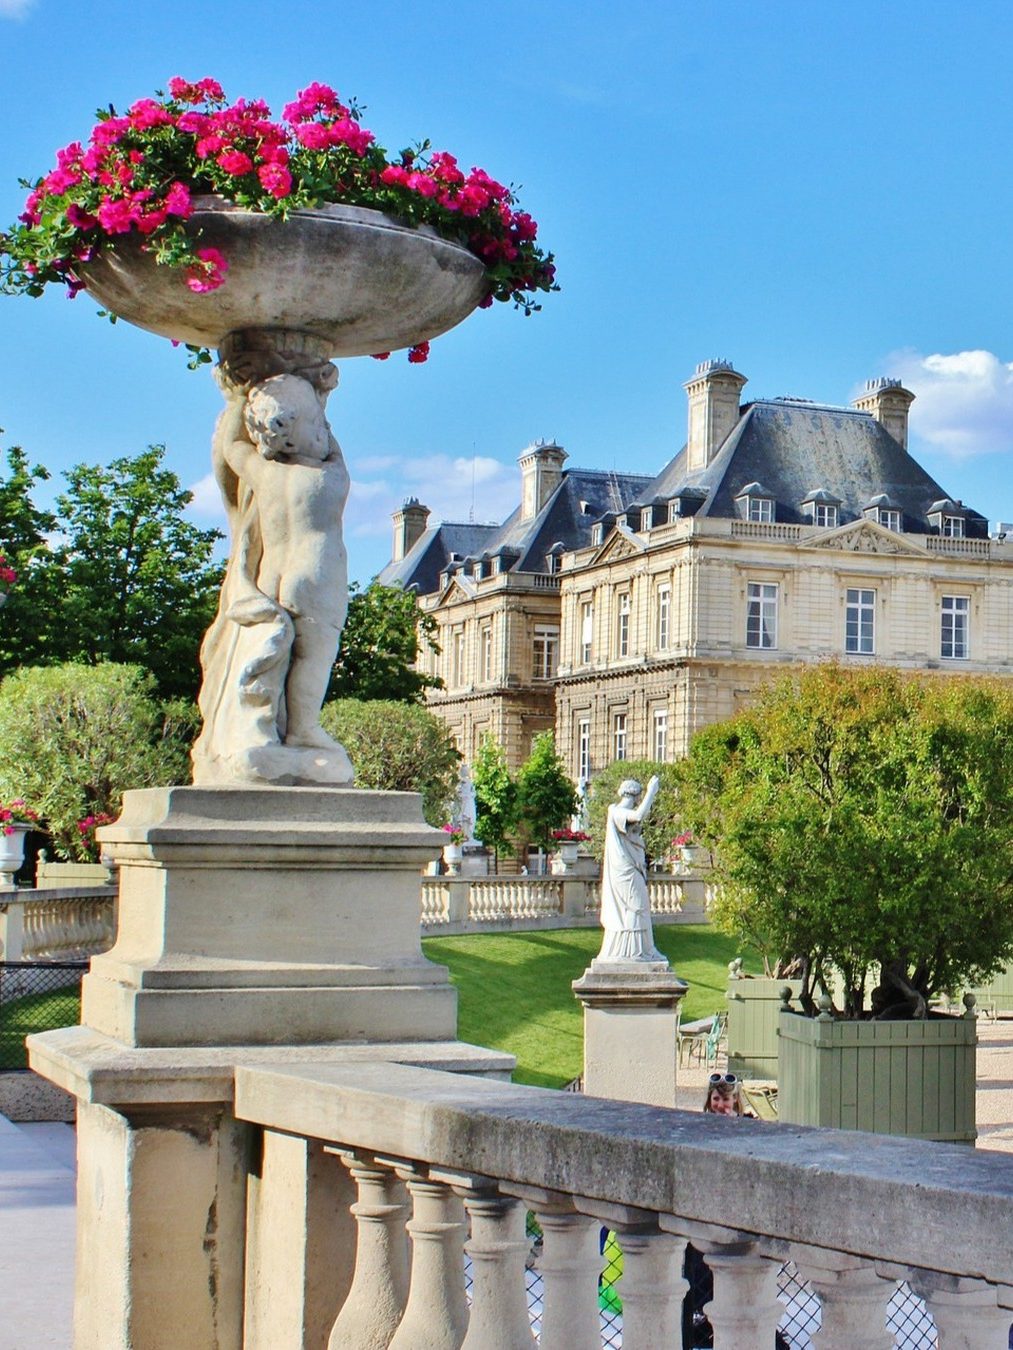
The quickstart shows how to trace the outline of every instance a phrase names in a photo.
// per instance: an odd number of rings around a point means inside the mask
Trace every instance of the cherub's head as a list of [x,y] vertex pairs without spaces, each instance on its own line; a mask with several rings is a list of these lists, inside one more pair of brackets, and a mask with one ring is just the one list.
[[246,426],[251,438],[266,458],[297,456],[324,460],[329,453],[330,435],[320,398],[307,380],[293,374],[280,374],[255,384],[249,391],[245,412]]

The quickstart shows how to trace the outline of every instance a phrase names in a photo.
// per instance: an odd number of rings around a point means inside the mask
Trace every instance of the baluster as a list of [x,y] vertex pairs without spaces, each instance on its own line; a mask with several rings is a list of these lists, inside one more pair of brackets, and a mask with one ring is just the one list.
[[465,1228],[462,1202],[446,1184],[429,1180],[425,1172],[408,1167],[397,1167],[397,1173],[407,1184],[412,1200],[413,1214],[406,1226],[412,1242],[411,1273],[408,1298],[403,1318],[389,1345],[389,1350],[460,1350],[468,1327],[468,1311],[464,1280],[463,1247]]
[[404,1314],[408,1293],[408,1257],[406,1227],[409,1211],[404,1185],[389,1167],[381,1165],[369,1156],[343,1150],[333,1150],[358,1184],[358,1199],[350,1207],[357,1224],[357,1242],[354,1274],[348,1296],[335,1322],[328,1341],[329,1350],[343,1350],[351,1345],[364,1350],[386,1350]]
[[681,1343],[682,1306],[689,1287],[681,1272],[686,1248],[686,1240],[653,1229],[638,1228],[619,1232],[619,1240],[623,1255],[623,1272],[618,1288],[623,1308],[623,1343],[627,1350],[666,1350]]
[[525,1260],[531,1245],[525,1234],[526,1208],[515,1199],[502,1195],[484,1179],[470,1178],[469,1183],[456,1187],[470,1219],[471,1235],[464,1247],[472,1262],[472,1301],[468,1330],[463,1344],[464,1350],[533,1350],[535,1343],[528,1315],[525,1282]]
[[761,1251],[754,1236],[714,1225],[702,1225],[672,1216],[661,1215],[659,1221],[662,1227],[690,1240],[704,1256],[714,1280],[714,1298],[703,1308],[714,1331],[714,1350],[742,1350],[744,1346],[773,1347],[776,1331],[783,1309],[777,1298],[777,1277],[784,1258],[782,1254],[766,1254]]
[[821,1303],[823,1325],[812,1341],[814,1350],[851,1350],[859,1344],[866,1350],[894,1350],[894,1336],[886,1329],[887,1307],[896,1287],[895,1281],[881,1277],[873,1266],[849,1255],[829,1250],[792,1245],[791,1253],[803,1277],[811,1284]]
[[538,1267],[543,1279],[543,1306],[539,1344],[541,1350],[599,1350],[601,1338],[598,1304],[598,1283],[603,1263],[599,1242],[600,1220],[576,1211],[570,1197],[558,1192],[511,1186],[510,1190],[533,1209],[543,1234],[543,1245]]
[[1010,1309],[997,1307],[995,1288],[980,1280],[925,1272],[912,1273],[911,1285],[924,1300],[937,1328],[939,1339],[939,1350],[1006,1350],[1013,1313]]

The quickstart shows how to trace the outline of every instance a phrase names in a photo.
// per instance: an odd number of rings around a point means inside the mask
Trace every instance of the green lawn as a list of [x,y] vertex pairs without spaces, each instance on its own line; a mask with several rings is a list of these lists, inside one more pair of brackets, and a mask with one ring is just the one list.
[[[582,1072],[582,1010],[571,990],[571,982],[581,976],[601,946],[601,930],[588,928],[423,939],[423,950],[430,959],[446,965],[459,992],[459,1035],[463,1040],[516,1054],[518,1060],[515,1082],[559,1088]],[[724,1010],[728,961],[741,954],[737,940],[715,932],[710,926],[658,925],[655,929],[655,943],[690,987],[683,1004],[683,1020],[692,1021]]]
[[[517,1055],[516,1082],[559,1088],[582,1072],[582,1011],[571,990],[571,982],[580,977],[601,946],[601,932],[597,927],[423,939],[423,950],[431,960],[447,965],[459,995],[459,1036],[466,1041]],[[657,925],[655,942],[690,988],[683,1003],[683,1020],[691,1021],[725,1009],[727,963],[740,953],[737,941],[704,925]],[[0,1069],[25,1067],[24,1036],[33,1031],[77,1023],[80,1010],[75,990],[29,996],[3,1007],[0,1023]]]
[[28,996],[6,1003],[0,1009],[0,1069],[22,1069],[27,1067],[24,1037],[30,1033],[78,1023],[80,1013],[78,991],[76,985],[65,989]]

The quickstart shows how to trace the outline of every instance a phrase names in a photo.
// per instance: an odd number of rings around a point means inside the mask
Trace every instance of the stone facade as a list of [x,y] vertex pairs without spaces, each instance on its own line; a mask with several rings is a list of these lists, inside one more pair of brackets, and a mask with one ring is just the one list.
[[986,518],[949,497],[907,452],[907,417],[913,395],[893,380],[872,380],[851,409],[783,399],[737,405],[744,378],[723,361],[703,363],[688,383],[688,445],[652,480],[564,469],[558,446],[535,446],[521,455],[522,506],[502,527],[438,526],[396,550],[383,579],[416,586],[422,606],[438,619],[441,656],[428,655],[425,668],[446,683],[429,698],[469,759],[487,730],[504,744],[512,767],[523,761],[534,733],[554,725],[560,751],[578,781],[618,758],[672,759],[684,754],[695,731],[742,708],[764,680],[793,663],[835,659],[955,673],[1013,673],[1013,541],[989,537]]

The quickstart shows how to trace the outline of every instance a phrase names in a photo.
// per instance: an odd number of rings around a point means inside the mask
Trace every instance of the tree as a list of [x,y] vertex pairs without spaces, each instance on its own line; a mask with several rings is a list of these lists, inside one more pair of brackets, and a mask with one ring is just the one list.
[[0,550],[17,574],[0,615],[0,676],[22,664],[34,664],[49,659],[55,637],[60,634],[59,606],[62,588],[58,565],[47,539],[57,528],[57,520],[52,512],[39,508],[32,499],[33,490],[49,479],[48,471],[40,465],[30,465],[24,452],[18,446],[6,450],[7,475],[0,481]]
[[198,528],[183,517],[192,495],[183,489],[176,474],[162,467],[165,447],[156,445],[133,457],[118,458],[105,467],[78,465],[66,472],[68,488],[56,499],[64,538],[61,548],[64,591],[60,607],[62,634],[59,646],[63,657],[92,663],[103,661],[140,664],[153,673],[160,696],[194,698],[199,682],[199,646],[215,611],[223,568],[211,558],[214,545],[221,536],[217,530]]
[[829,984],[832,967],[843,979],[845,1013],[860,1016],[874,971],[881,972],[868,1000],[873,1016],[925,1016],[932,995],[986,980],[1013,956],[1013,691],[999,679],[907,677],[887,668],[844,669],[830,665],[806,668],[769,686],[751,708],[728,722],[705,729],[693,741],[683,780],[683,801],[689,826],[716,849],[720,894],[714,920],[778,957],[801,957],[804,976],[803,1007],[814,1012],[813,987]]
[[497,863],[499,851],[507,844],[517,825],[517,785],[509,771],[504,749],[490,732],[482,737],[471,768],[471,776],[475,794],[476,810],[475,836],[487,847],[493,849]]
[[321,725],[345,747],[355,771],[356,785],[363,788],[421,792],[424,817],[434,827],[444,823],[457,786],[460,755],[443,723],[421,706],[388,700],[363,701],[344,698],[326,703],[321,712]]
[[660,790],[642,831],[649,860],[665,858],[672,854],[672,838],[682,830],[678,791],[679,771],[675,765],[647,760],[616,761],[602,769],[593,779],[590,787],[588,809],[593,852],[599,859],[603,858],[607,809],[617,798],[619,784],[628,779],[636,779],[644,789],[652,776],[657,775],[660,781]]
[[20,796],[39,811],[61,856],[80,858],[88,856],[76,824],[91,814],[119,815],[124,790],[189,781],[188,748],[193,723],[175,707],[168,712],[157,702],[153,677],[137,667],[102,663],[92,666],[77,664],[22,669],[6,677],[0,685],[0,797]]
[[441,680],[418,671],[413,666],[424,646],[439,653],[435,638],[437,623],[434,617],[421,611],[415,593],[374,580],[361,592],[355,582],[350,587],[349,607],[334,668],[329,697],[368,700],[391,700],[408,703],[421,702],[426,689],[442,687]]
[[550,730],[536,735],[533,740],[531,754],[519,771],[517,781],[519,822],[524,838],[545,849],[551,848],[551,832],[566,825],[577,807],[576,791],[563,762],[556,752],[554,736]]

